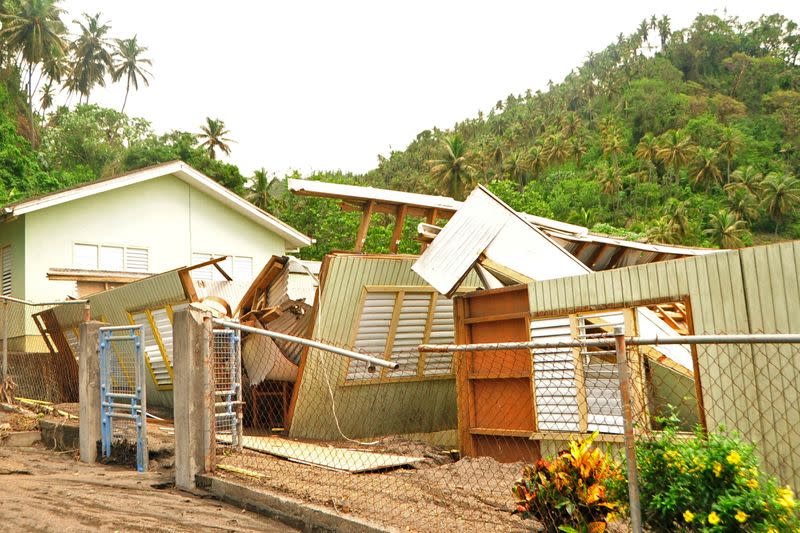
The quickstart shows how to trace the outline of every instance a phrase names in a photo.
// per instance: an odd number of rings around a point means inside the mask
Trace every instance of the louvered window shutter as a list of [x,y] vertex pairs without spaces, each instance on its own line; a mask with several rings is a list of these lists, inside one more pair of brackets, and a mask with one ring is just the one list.
[[[537,423],[539,431],[579,431],[580,421],[577,396],[575,360],[572,348],[545,348],[531,351],[533,358]],[[531,340],[541,342],[572,341],[569,318],[537,319],[531,321]]]
[[416,376],[419,359],[419,354],[417,347],[423,342],[428,319],[432,294],[428,292],[406,292],[403,296],[393,343],[391,359],[399,364],[400,368],[389,373],[390,377],[405,377]]
[[[431,329],[428,344],[451,344],[455,343],[454,330],[453,301],[439,294],[436,294],[436,300],[431,321]],[[452,353],[426,353],[424,375],[444,375],[452,373]]]
[[[393,292],[368,292],[365,297],[355,340],[355,349],[379,357],[383,357],[386,349],[397,293]],[[380,377],[380,368],[370,372],[368,363],[355,360],[350,360],[347,376],[348,380],[372,379]]]

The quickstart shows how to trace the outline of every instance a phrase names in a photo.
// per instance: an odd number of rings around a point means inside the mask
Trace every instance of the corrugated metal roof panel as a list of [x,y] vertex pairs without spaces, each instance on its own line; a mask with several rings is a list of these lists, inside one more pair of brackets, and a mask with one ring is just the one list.
[[588,269],[579,261],[484,188],[480,185],[469,196],[462,207],[451,219],[417,261],[412,268],[441,293],[451,295],[456,289],[460,282],[482,255],[494,262],[534,280],[541,280],[585,273]]

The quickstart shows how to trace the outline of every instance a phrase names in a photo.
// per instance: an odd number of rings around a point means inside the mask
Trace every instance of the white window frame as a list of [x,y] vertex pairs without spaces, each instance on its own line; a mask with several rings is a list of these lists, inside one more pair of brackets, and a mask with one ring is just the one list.
[[[88,270],[97,270],[99,271],[106,270],[101,268],[101,248],[115,248],[122,249],[122,255],[123,267],[121,272],[130,272],[143,273],[150,272],[151,268],[151,251],[150,247],[142,245],[123,244],[112,242],[103,242],[73,241],[72,246],[72,268],[83,268],[76,266],[76,255],[75,250],[76,246],[90,246],[96,248],[96,269],[85,269]],[[147,257],[147,269],[143,271],[139,270],[130,270],[128,263],[128,249],[145,250]]]
[[[192,264],[198,264],[198,263],[223,257],[228,258],[222,262],[228,263],[224,266],[220,265],[234,281],[240,281],[251,282],[256,275],[254,271],[255,261],[255,257],[249,256],[220,253],[214,253],[202,251],[193,251],[191,255],[192,259]],[[233,266],[236,260],[249,260],[251,267],[250,277],[247,279],[238,279],[234,274],[234,270]],[[211,272],[211,279],[206,276],[197,279],[208,281],[222,281],[225,279],[213,265],[207,265],[209,266],[194,270],[194,272]],[[195,258],[196,255],[208,257],[202,261],[197,261]]]

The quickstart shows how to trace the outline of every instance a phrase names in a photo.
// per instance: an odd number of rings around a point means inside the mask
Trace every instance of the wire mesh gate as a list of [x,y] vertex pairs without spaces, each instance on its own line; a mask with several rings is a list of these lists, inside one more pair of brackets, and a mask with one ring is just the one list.
[[147,471],[148,459],[146,408],[145,365],[142,346],[143,330],[142,326],[118,326],[116,327],[100,327],[99,332],[100,391],[101,397],[101,450],[103,459],[117,456],[124,462],[135,438],[136,456],[136,467],[139,472]]
[[222,445],[229,445],[234,448],[241,449],[242,445],[242,382],[240,333],[237,329],[213,329],[214,406],[215,428],[216,441]]

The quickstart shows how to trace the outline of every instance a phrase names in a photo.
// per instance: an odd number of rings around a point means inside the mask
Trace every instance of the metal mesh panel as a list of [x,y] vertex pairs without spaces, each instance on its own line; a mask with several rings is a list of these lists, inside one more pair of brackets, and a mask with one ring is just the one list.
[[214,416],[216,437],[219,445],[237,448],[241,446],[242,403],[240,335],[238,331],[230,329],[214,329],[212,351],[214,379]]
[[128,462],[134,455],[130,450],[135,450],[135,462],[139,471],[146,471],[148,458],[145,374],[145,367],[143,350],[143,326],[100,327],[99,334],[99,352],[101,409],[102,455],[107,458],[115,458],[122,462]]
[[[43,305],[4,300],[0,300],[0,349],[3,353],[3,369],[8,380],[7,388],[15,397],[55,403],[78,402],[77,374],[78,366],[79,329],[75,327],[62,329],[52,315],[50,303]],[[75,307],[82,307],[83,303],[75,303]]]
[[[610,522],[610,530],[626,530],[639,507],[629,505],[629,495],[641,488],[641,515],[650,531],[685,530],[686,520],[679,515],[664,522],[654,509],[653,490],[668,488],[640,458],[648,446],[656,446],[668,434],[699,449],[722,438],[739,443],[743,461],[750,461],[749,449],[758,465],[735,471],[739,458],[726,450],[719,468],[731,470],[736,491],[758,486],[784,490],[800,481],[800,457],[792,444],[800,440],[800,396],[798,389],[800,343],[778,345],[725,342],[692,344],[683,337],[670,337],[688,344],[645,344],[636,337],[636,310],[624,309],[522,320],[522,337],[529,333],[531,342],[466,346],[434,344],[415,348],[420,358],[399,358],[399,372],[381,367],[394,340],[372,338],[375,352],[317,339],[326,346],[304,346],[299,366],[282,351],[292,342],[243,328],[241,386],[243,406],[240,447],[233,447],[236,434],[233,395],[236,379],[237,335],[229,329],[214,330],[213,346],[217,441],[226,449],[217,457],[216,474],[380,525],[406,531],[485,531],[556,530],[559,525],[577,528],[581,524],[555,501],[522,500],[511,490],[527,481],[538,484],[538,472],[575,453],[570,441],[593,439],[589,452],[601,451],[610,471],[596,502],[579,511],[594,522]],[[768,530],[764,512],[749,508],[741,514],[719,506],[715,512],[732,532],[745,520],[751,520],[753,531]],[[418,372],[424,361],[444,353],[452,359],[453,374],[427,376]],[[710,509],[689,490],[683,496],[708,524]],[[404,299],[393,299],[398,328],[408,326]],[[355,360],[369,372],[369,379],[352,379]],[[709,488],[716,483],[713,460],[705,465]],[[370,355],[376,359],[360,362],[352,352]],[[787,511],[785,525],[800,517]],[[568,482],[573,483],[581,468],[574,468]]]

